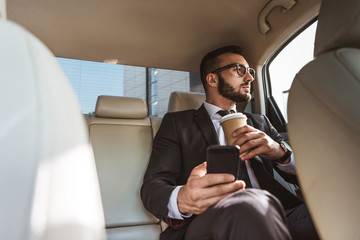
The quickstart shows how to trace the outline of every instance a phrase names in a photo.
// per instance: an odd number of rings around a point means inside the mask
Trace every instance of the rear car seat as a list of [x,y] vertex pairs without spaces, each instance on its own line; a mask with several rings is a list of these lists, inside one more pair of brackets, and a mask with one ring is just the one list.
[[158,239],[161,231],[160,221],[147,212],[143,207],[140,197],[140,188],[145,170],[151,153],[153,136],[158,126],[159,119],[155,119],[155,123],[151,124],[146,104],[142,99],[110,96],[99,96],[96,104],[95,117],[86,116],[89,125],[90,137],[93,148],[99,179],[101,193],[105,216],[105,221],[107,232],[107,239]]
[[[139,192],[143,177],[151,152],[153,139],[161,123],[161,118],[155,117],[148,117],[147,107],[145,102],[141,99],[124,97],[106,96],[99,96],[96,105],[95,115],[84,115],[89,129],[91,142],[93,147],[99,179],[103,205],[105,214],[105,220],[107,231],[107,239],[158,239],[161,231],[165,229],[167,225],[159,221],[145,210],[141,201]],[[173,92],[169,98],[168,112],[199,108],[205,100],[205,95],[201,93],[177,92]]]

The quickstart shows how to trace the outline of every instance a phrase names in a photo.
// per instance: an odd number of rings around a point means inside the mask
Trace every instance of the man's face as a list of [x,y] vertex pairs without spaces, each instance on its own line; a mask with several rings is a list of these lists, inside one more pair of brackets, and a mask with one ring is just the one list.
[[[248,92],[250,93],[241,91],[241,85],[238,91],[233,86],[226,82],[224,78],[221,75],[221,73],[219,73],[218,76],[219,81],[218,86],[218,90],[220,94],[221,95],[226,98],[235,102],[247,102],[251,100],[251,96],[250,91]],[[246,86],[244,85],[248,83],[243,83],[243,86]]]
[[[254,80],[248,71],[244,76],[240,76],[237,72],[236,66],[235,66],[218,73],[217,72],[218,80],[218,88],[219,94],[228,99],[235,102],[242,102],[246,101],[246,102],[250,101],[251,97],[250,88],[250,83]],[[240,55],[232,53],[226,53],[219,56],[220,62],[220,67],[235,63],[240,63],[247,67],[249,66],[245,59]]]

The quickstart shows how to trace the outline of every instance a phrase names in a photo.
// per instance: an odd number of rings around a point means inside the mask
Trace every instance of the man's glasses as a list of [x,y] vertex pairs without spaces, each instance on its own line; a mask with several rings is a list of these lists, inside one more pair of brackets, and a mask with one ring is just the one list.
[[233,67],[237,67],[236,68],[238,75],[242,76],[242,77],[246,75],[247,71],[248,71],[253,78],[254,80],[255,78],[255,70],[251,68],[247,67],[246,68],[243,64],[237,63],[232,63],[234,64],[227,65],[211,72],[213,73],[217,73]]

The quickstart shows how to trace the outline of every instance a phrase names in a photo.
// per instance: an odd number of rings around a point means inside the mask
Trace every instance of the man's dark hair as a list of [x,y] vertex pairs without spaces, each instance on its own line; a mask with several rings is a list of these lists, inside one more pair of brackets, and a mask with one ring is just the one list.
[[223,54],[226,53],[233,53],[237,54],[242,55],[242,48],[238,46],[231,45],[229,46],[225,46],[214,50],[206,54],[203,58],[200,67],[200,74],[202,83],[205,90],[206,92],[206,76],[213,71],[220,67],[219,65],[219,61],[218,56]]

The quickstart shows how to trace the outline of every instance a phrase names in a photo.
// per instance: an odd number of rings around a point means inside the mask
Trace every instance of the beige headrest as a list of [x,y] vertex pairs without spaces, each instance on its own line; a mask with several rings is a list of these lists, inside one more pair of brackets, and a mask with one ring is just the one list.
[[183,92],[177,91],[171,93],[169,100],[168,108],[168,112],[172,112],[185,110],[192,109],[198,109],[202,104],[205,100],[205,94],[201,93],[189,92]]
[[360,0],[348,0],[344,1],[334,0],[323,0],[320,10],[318,21],[318,24],[316,36],[314,55],[317,56],[323,53],[336,49],[345,47],[348,48],[360,48]]
[[109,118],[132,119],[143,119],[147,117],[148,112],[147,105],[143,99],[137,98],[124,97],[114,96],[107,96],[101,95],[103,96],[98,96],[95,112],[95,117]]

